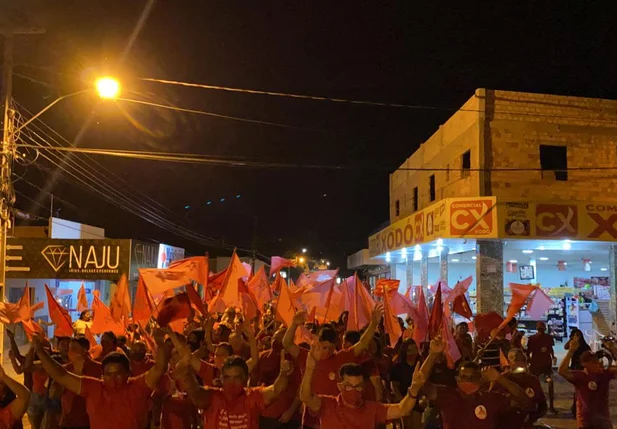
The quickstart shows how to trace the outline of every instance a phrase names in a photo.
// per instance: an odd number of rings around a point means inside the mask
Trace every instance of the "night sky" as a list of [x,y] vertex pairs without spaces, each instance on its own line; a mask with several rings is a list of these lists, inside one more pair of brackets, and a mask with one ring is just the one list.
[[[291,125],[299,130],[160,110],[124,102],[102,104],[88,94],[62,101],[42,117],[44,122],[72,143],[86,123],[76,144],[80,147],[194,153],[232,159],[243,158],[261,162],[355,166],[341,171],[323,169],[214,167],[100,157],[92,157],[107,170],[93,168],[90,160],[74,155],[73,173],[115,200],[113,204],[66,172],[53,183],[50,178],[57,167],[42,157],[27,166],[16,166],[18,208],[45,218],[50,212],[50,198],[32,185],[54,192],[61,217],[104,227],[109,236],[155,240],[187,248],[192,253],[230,254],[219,245],[251,248],[256,230],[257,247],[262,255],[287,254],[308,246],[313,256],[327,258],[344,269],[347,255],[367,246],[367,236],[388,221],[388,173],[396,168],[479,87],[617,99],[617,2],[609,1],[533,2],[488,2],[490,9],[473,2],[359,1],[291,2],[157,0],[133,44],[129,41],[147,2],[142,0],[95,0],[30,1],[0,0],[0,22],[46,27],[46,35],[21,37],[16,46],[14,99],[25,108],[35,113],[58,96],[83,89],[96,74],[112,74],[122,78],[125,98],[141,99],[220,114]],[[230,93],[144,82],[147,77],[234,87],[413,105],[415,109],[363,106]],[[130,204],[139,205],[160,223],[164,220],[215,239],[208,248],[150,223],[122,209]],[[51,142],[49,129],[39,137]]]

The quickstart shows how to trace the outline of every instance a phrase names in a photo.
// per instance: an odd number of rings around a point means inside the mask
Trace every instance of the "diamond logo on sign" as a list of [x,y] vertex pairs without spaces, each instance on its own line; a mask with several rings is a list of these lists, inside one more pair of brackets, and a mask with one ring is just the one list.
[[41,253],[45,259],[55,272],[57,272],[66,264],[67,260],[68,251],[65,245],[49,245],[43,249]]

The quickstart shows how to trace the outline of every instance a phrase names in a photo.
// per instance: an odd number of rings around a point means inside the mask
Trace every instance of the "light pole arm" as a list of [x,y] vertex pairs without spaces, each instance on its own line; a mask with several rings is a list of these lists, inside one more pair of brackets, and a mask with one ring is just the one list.
[[29,119],[14,130],[13,133],[14,135],[23,129],[35,120],[39,118],[40,116],[51,108],[59,102],[65,99],[70,98],[83,93],[87,92],[92,91],[92,87],[87,89],[81,90],[73,93],[61,96],[56,99],[49,104]]

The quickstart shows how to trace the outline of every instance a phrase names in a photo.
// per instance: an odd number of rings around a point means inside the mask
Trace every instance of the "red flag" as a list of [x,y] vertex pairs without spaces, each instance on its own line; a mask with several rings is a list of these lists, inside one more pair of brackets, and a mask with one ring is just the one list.
[[19,308],[19,315],[21,320],[30,320],[32,312],[31,308],[30,289],[28,282],[27,281],[21,298],[18,304]]
[[468,319],[472,318],[473,314],[471,310],[467,299],[465,295],[460,295],[454,299],[452,308],[454,312]]
[[338,288],[335,289],[335,277],[318,283],[312,283],[310,287],[301,294],[298,301],[303,308],[308,311],[316,306],[316,317],[324,321],[328,318],[337,320],[341,312],[339,306],[342,294]]
[[226,275],[220,295],[226,306],[241,308],[245,317],[250,320],[256,316],[258,306],[253,297],[250,293],[244,281],[247,273],[244,267],[234,250]]
[[413,338],[417,345],[420,346],[426,339],[428,332],[429,322],[429,318],[428,309],[423,289],[423,287],[419,287],[418,305],[417,307],[418,319],[414,321],[415,327],[414,331]]
[[133,309],[132,314],[133,322],[136,323],[143,322],[147,322],[151,317],[153,313],[153,303],[146,286],[141,275],[140,274],[138,281],[137,288],[135,293]]
[[[398,320],[397,314],[393,310],[391,306],[389,294],[385,293],[383,294],[384,314],[384,328],[389,337],[389,342],[391,347],[395,347],[399,339],[402,335],[402,330]],[[386,286],[382,284],[382,288],[385,288]]]
[[296,285],[298,289],[309,289],[314,286],[330,280],[335,279],[338,273],[338,270],[319,270],[313,272],[309,274],[303,274],[299,277]]
[[356,272],[354,276],[347,279],[350,291],[354,300],[354,304],[350,313],[350,318],[357,327],[356,331],[366,326],[370,323],[372,312],[376,304],[373,298],[370,294],[368,290],[360,280]]
[[398,291],[398,289],[400,284],[400,280],[392,279],[379,279],[376,284],[374,294],[377,296],[383,296],[385,291],[387,293],[394,291]]
[[188,284],[186,287],[186,291],[191,302],[202,315],[207,315],[207,310],[205,307],[204,303],[192,284]]
[[151,294],[156,296],[170,290],[182,287],[191,282],[191,279],[186,274],[185,270],[181,269],[143,269],[139,268],[139,273]]
[[57,301],[54,298],[48,286],[45,284],[47,299],[49,316],[55,326],[54,331],[54,335],[58,337],[72,337],[74,333],[72,326],[72,320],[67,310],[59,305]]
[[544,315],[553,305],[553,301],[544,291],[539,288],[537,288],[534,294],[530,300],[527,308],[526,313],[531,320],[540,320]]
[[273,256],[271,259],[270,276],[279,271],[283,268],[288,267],[295,267],[296,263],[294,260],[291,260],[287,259],[277,256]]
[[525,304],[529,295],[537,288],[532,285],[510,283],[509,285],[512,292],[512,296],[510,304],[507,311],[506,317],[500,325],[498,329],[502,329],[512,320]]
[[39,324],[33,320],[21,321],[25,332],[29,341],[32,341],[33,334],[37,334],[43,338],[45,338],[46,334]]
[[93,334],[92,333],[91,329],[87,326],[86,325],[85,332],[85,336],[87,340],[88,340],[90,344],[90,349],[88,350],[92,350],[97,344],[97,341]]
[[493,311],[486,313],[482,314],[478,314],[474,317],[474,321],[475,329],[477,333],[477,342],[482,343],[490,336],[490,332],[497,327],[502,323],[504,319],[500,315]]
[[307,320],[307,322],[312,323],[314,323],[316,318],[315,316],[316,314],[316,307],[313,307],[308,315]]
[[455,363],[459,361],[462,356],[455,339],[452,331],[451,324],[451,320],[443,316],[442,321],[441,330],[442,338],[446,346],[444,352],[445,352],[447,364],[450,369],[454,369]]
[[439,284],[435,295],[432,309],[429,321],[429,335],[430,339],[435,338],[440,332],[442,328],[443,310],[441,288],[441,284]]
[[164,327],[168,325],[173,321],[187,318],[191,313],[191,309],[190,300],[186,292],[183,292],[172,297],[166,298],[161,305],[157,319],[158,326]]
[[142,323],[138,323],[139,325],[141,335],[143,339],[143,340],[150,351],[153,355],[156,355],[157,351],[157,347],[156,343],[150,334],[145,330],[141,324]]
[[223,313],[226,309],[227,308],[220,295],[219,293],[213,300],[211,300],[208,306],[208,311],[210,314]]
[[35,312],[43,309],[44,307],[44,301],[41,301],[31,306],[30,311],[31,311],[30,316],[30,318],[33,318]]
[[446,299],[445,307],[449,312],[449,302],[452,302],[452,310],[458,314],[469,319],[473,316],[472,312],[465,294],[467,291],[473,280],[472,276],[471,276],[457,283],[452,291]]
[[122,275],[118,283],[117,284],[116,291],[110,303],[110,309],[112,317],[117,321],[122,323],[126,328],[129,324],[130,319],[131,303],[130,296],[128,287],[128,283],[126,275]]
[[93,334],[101,334],[107,331],[111,331],[116,335],[123,335],[125,332],[125,328],[122,323],[113,318],[110,308],[101,301],[98,297],[94,297],[92,304],[92,308],[94,315],[92,325],[90,329]]
[[419,317],[418,313],[415,307],[411,301],[403,295],[396,291],[387,295],[390,297],[391,306],[395,314],[406,314],[414,320],[418,319]]
[[195,282],[199,283],[205,288],[208,282],[209,262],[208,256],[199,256],[197,257],[192,257],[172,262],[169,266],[169,269],[184,271],[186,277]]
[[408,286],[404,295],[406,298],[411,299],[411,295],[410,294],[412,287],[413,286]]
[[78,292],[77,297],[77,311],[81,312],[87,310],[89,307],[84,283],[82,281],[82,283]]
[[221,290],[227,274],[227,268],[222,271],[213,275],[209,276],[208,280],[208,284],[210,285],[212,289],[217,290]]
[[265,268],[262,266],[248,283],[248,288],[249,290],[255,298],[259,309],[263,310],[265,304],[273,299],[272,292],[269,285],[267,276],[265,272]]
[[277,302],[276,309],[276,320],[280,321],[284,323],[286,327],[290,326],[295,313],[296,313],[296,309],[292,301],[290,293],[286,283],[284,279],[281,279],[281,289],[279,297]]

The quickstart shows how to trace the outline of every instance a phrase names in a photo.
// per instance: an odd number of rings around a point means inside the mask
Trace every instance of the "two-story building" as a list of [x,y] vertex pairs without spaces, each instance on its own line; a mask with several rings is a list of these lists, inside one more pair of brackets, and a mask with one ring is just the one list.
[[[555,300],[553,330],[575,326],[606,331],[617,317],[617,101],[608,100],[478,89],[471,98],[390,176],[390,225],[369,238],[369,257],[388,263],[391,278],[400,279],[402,292],[409,286],[421,286],[430,294],[438,280],[444,280],[452,288],[457,281],[472,275],[474,280],[469,290],[470,303],[475,312],[504,311],[509,301],[508,283],[537,283]],[[592,300],[601,305],[593,318],[585,309]],[[563,313],[563,327],[558,326],[560,309]]]

